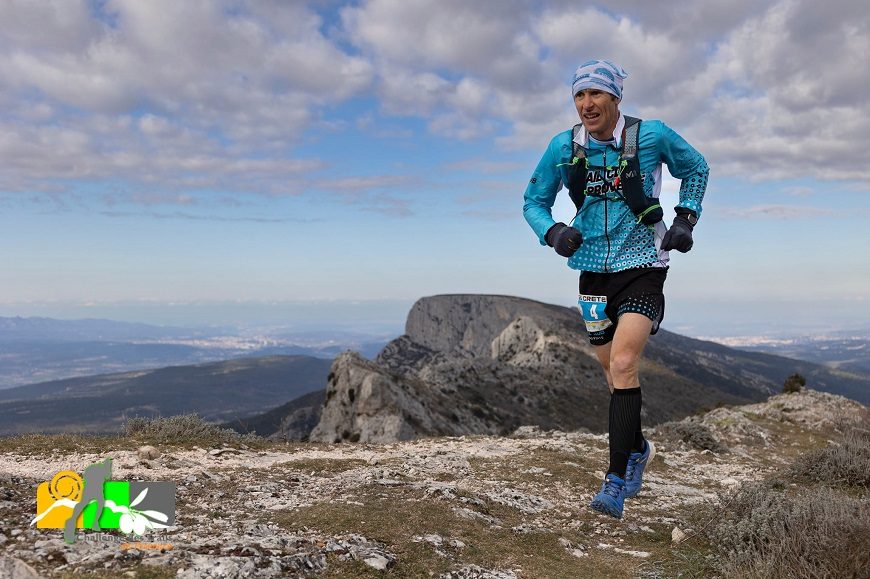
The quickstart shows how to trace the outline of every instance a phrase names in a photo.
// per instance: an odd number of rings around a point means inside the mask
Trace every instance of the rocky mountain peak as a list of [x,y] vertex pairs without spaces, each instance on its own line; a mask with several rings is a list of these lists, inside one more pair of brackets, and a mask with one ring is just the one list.
[[[417,300],[407,318],[406,333],[388,344],[373,362],[351,353],[342,354],[333,363],[320,420],[309,440],[325,442],[385,442],[426,436],[506,433],[524,425],[570,430],[584,428],[600,431],[606,429],[609,390],[592,348],[588,343],[578,311],[515,297],[484,295],[440,295]],[[767,393],[749,388],[750,396],[742,397],[675,374],[658,361],[646,360],[643,367],[645,388],[651,392],[643,417],[648,424],[685,416],[705,404],[755,400]],[[747,391],[746,387],[729,383],[737,393]],[[666,346],[657,352],[669,352]]]
[[[304,416],[320,418],[309,439],[322,442],[385,442],[440,435],[503,434],[522,426],[569,430],[582,428],[602,432],[606,430],[609,393],[593,348],[589,345],[578,310],[511,296],[459,294],[425,297],[415,302],[408,315],[405,334],[389,342],[372,362],[352,353],[343,353],[334,361],[323,404]],[[805,375],[815,389],[853,393],[870,387],[870,379],[772,355],[746,352],[660,330],[647,344],[641,364],[641,384],[644,390],[643,422],[646,426],[681,418],[715,406],[759,401],[782,389],[783,380],[796,371]],[[301,421],[287,420],[288,427],[274,435],[280,440],[300,439]]]
[[457,294],[426,297],[419,300],[411,307],[406,324],[406,334],[411,341],[432,350],[447,353],[464,353],[479,357],[490,357],[492,341],[503,332],[512,322],[521,317],[540,320],[542,327],[552,330],[560,330],[575,333],[582,327],[582,320],[577,311],[517,297],[492,295]]

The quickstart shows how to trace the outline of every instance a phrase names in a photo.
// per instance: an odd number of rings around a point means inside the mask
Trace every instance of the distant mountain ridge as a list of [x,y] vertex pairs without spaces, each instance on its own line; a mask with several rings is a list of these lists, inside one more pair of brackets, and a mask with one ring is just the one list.
[[309,392],[323,389],[331,362],[323,359],[305,356],[274,356],[262,358],[241,358],[228,361],[189,366],[178,366],[152,370],[76,378],[0,390],[0,433],[84,431],[99,432],[117,432],[125,417],[171,415],[194,412],[211,421],[226,421],[266,411]]
[[167,326],[157,326],[141,323],[116,321],[101,319],[62,320],[42,317],[0,317],[0,342],[79,341],[124,341],[169,338],[191,338],[203,335],[203,331]]
[[325,389],[308,393],[296,398],[285,404],[261,414],[250,417],[240,418],[224,423],[223,427],[232,429],[242,434],[253,433],[279,441],[294,441],[307,440],[310,433],[320,420],[322,407],[325,397]]
[[[748,384],[778,392],[786,376],[796,372],[802,374],[816,390],[842,395],[866,405],[870,404],[870,373],[858,371],[846,371],[834,368],[812,361],[804,361],[775,354],[740,350],[713,342],[695,339],[665,331],[661,332],[651,339],[645,352],[645,357],[666,364],[682,375],[698,380],[724,391],[731,391],[735,377]],[[685,352],[690,355],[673,355],[679,352]]]

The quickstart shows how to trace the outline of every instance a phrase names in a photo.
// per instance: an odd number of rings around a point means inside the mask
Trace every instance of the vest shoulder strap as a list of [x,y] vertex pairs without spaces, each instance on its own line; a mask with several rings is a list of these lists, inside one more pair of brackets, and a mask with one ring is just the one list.
[[585,151],[582,146],[577,143],[577,136],[582,129],[582,123],[579,123],[573,126],[572,133],[572,159],[574,158],[581,159],[585,158]]
[[623,129],[622,142],[622,159],[630,159],[636,157],[638,145],[638,137],[641,119],[627,116],[625,116],[625,124]]

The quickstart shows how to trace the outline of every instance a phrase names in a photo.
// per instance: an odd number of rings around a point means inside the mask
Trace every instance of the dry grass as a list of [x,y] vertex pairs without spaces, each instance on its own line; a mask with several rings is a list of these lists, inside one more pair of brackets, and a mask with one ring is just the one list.
[[124,438],[117,436],[74,434],[64,433],[66,434],[24,434],[0,437],[0,452],[5,452],[31,456],[36,455],[41,456],[61,454],[82,453],[102,453],[109,449],[117,448],[127,445]]
[[[590,549],[589,556],[581,559],[571,555],[558,542],[560,536],[582,545],[587,539],[581,531],[517,533],[509,528],[522,522],[519,512],[502,505],[473,506],[478,512],[499,518],[505,525],[493,528],[481,520],[461,518],[452,509],[459,505],[469,507],[473,505],[426,497],[409,489],[368,487],[361,490],[356,500],[364,505],[321,503],[279,516],[277,522],[288,529],[311,528],[329,534],[358,533],[385,544],[397,557],[396,563],[384,574],[353,561],[343,562],[330,558],[329,565],[335,577],[418,577],[437,576],[459,565],[474,564],[489,569],[522,569],[522,576],[543,578],[596,576],[604,578],[625,576],[624,562],[614,560],[605,553]],[[444,555],[439,555],[431,544],[413,541],[414,535],[438,534],[445,538]],[[456,538],[466,544],[464,548],[448,547],[446,541]]]
[[[719,506],[710,505],[696,509],[690,516],[690,526],[702,531],[673,550],[672,558],[656,563],[649,574],[640,576],[723,577],[758,577],[792,579],[816,577],[870,577],[870,499],[866,494],[867,473],[870,469],[870,434],[866,424],[847,427],[841,441],[818,448],[823,439],[815,433],[799,431],[794,425],[760,420],[781,457],[792,457],[792,464],[784,469],[778,462],[776,468],[791,485],[772,479],[744,486],[733,494],[720,496]],[[789,445],[781,446],[775,441],[787,441]]]
[[[87,577],[97,579],[116,579],[121,576],[126,572],[132,572],[137,579],[170,579],[176,577],[179,570],[177,566],[158,566],[141,564],[137,564],[129,569],[95,570],[89,570],[86,574]],[[80,571],[68,571],[59,576],[63,579],[79,579],[84,573]]]
[[[354,501],[362,504],[326,501],[279,515],[276,521],[289,530],[307,528],[328,534],[357,533],[382,543],[398,558],[385,575],[357,562],[328,558],[332,577],[420,577],[435,576],[465,565],[476,565],[485,569],[520,569],[520,576],[540,578],[589,577],[625,577],[637,572],[646,561],[596,547],[602,542],[626,549],[649,552],[656,561],[671,561],[674,557],[669,527],[654,525],[654,532],[626,531],[623,522],[604,519],[586,509],[586,501],[534,514],[527,513],[460,486],[454,493],[440,495],[407,485],[386,487],[371,485],[355,490]],[[521,456],[469,459],[476,478],[495,481],[545,497],[563,485],[574,488],[594,488],[600,482],[587,472],[588,467],[568,464],[587,460],[565,451],[538,449]],[[439,554],[431,544],[413,541],[414,535],[437,534],[444,538],[443,554]],[[561,537],[586,550],[587,556],[580,558],[571,555],[559,541]],[[461,516],[457,508],[469,509],[496,523]],[[604,523],[609,531],[621,531],[620,537],[594,533],[597,523]],[[447,547],[449,539],[457,539],[466,544],[464,548]],[[536,470],[528,471],[534,467],[543,468],[550,476]],[[524,525],[526,533],[513,529]]]
[[341,473],[364,467],[368,464],[365,460],[345,458],[331,458],[327,459],[305,458],[281,463],[274,466],[268,476],[268,480],[282,480],[294,473],[309,473],[321,477],[332,477]]
[[[482,479],[496,479],[509,483],[550,484],[554,481],[559,481],[578,488],[596,489],[602,483],[593,473],[597,470],[604,470],[607,466],[603,458],[597,463],[579,453],[541,449],[536,449],[534,452],[507,458],[489,458],[471,457],[468,462],[474,474]],[[547,474],[528,472],[536,468],[543,468]]]
[[48,455],[78,453],[104,453],[110,450],[144,444],[170,445],[188,448],[193,446],[216,447],[227,445],[245,445],[251,448],[273,447],[285,451],[289,445],[278,443],[271,443],[253,434],[240,434],[204,420],[196,414],[186,414],[167,417],[143,418],[139,417],[128,419],[120,435],[98,435],[85,433],[27,434],[0,437],[0,451],[25,455]]

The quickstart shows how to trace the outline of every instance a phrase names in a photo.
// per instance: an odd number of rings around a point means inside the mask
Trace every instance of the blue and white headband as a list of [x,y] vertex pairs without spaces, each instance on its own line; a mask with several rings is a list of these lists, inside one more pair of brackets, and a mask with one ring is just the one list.
[[600,89],[622,99],[623,79],[629,75],[622,68],[606,60],[590,60],[580,65],[575,72],[572,87],[572,99],[580,90],[591,89]]

